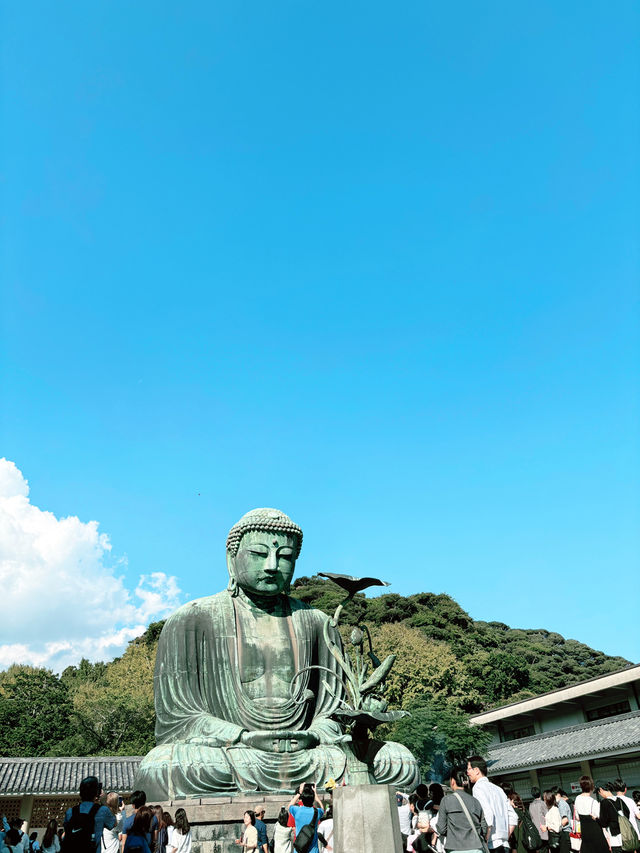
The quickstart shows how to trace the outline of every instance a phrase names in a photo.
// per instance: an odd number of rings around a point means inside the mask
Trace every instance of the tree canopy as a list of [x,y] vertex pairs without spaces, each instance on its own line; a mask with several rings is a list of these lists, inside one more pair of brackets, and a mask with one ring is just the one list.
[[[610,657],[580,642],[540,628],[512,628],[501,622],[474,621],[452,598],[444,594],[422,593],[405,597],[390,592],[371,599],[359,592],[346,606],[341,619],[342,625],[366,624],[370,629],[374,651],[381,659],[392,653],[398,656],[387,680],[385,697],[392,708],[408,710],[411,715],[378,732],[381,737],[401,741],[415,753],[424,772],[435,774],[446,764],[486,747],[486,734],[468,724],[469,715],[506,702],[515,701],[623,668],[631,663],[620,657]],[[0,675],[0,754],[4,756],[144,755],[154,746],[153,672],[157,645],[163,622],[156,622],[130,644],[122,656],[108,663],[83,660],[58,676],[45,669],[14,665]],[[333,583],[316,576],[297,579],[291,594],[331,615],[345,594]]]

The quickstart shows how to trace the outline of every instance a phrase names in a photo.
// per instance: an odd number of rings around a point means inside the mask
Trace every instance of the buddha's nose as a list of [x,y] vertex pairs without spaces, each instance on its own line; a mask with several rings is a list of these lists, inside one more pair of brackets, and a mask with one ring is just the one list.
[[266,571],[271,572],[277,572],[277,556],[275,551],[270,551],[268,558],[266,567]]

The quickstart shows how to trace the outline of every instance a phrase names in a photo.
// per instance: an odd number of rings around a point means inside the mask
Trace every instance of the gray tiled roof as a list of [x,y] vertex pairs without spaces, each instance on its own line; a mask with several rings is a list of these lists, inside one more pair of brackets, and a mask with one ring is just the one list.
[[584,758],[595,758],[601,756],[640,749],[640,710],[616,717],[553,731],[527,738],[511,741],[491,747],[488,751],[488,762],[491,775],[521,767],[534,768]]
[[96,775],[102,783],[104,791],[113,790],[123,793],[132,791],[134,776],[142,759],[138,757],[117,757],[49,758],[0,758],[0,796],[36,794],[77,794],[80,781],[88,775]]

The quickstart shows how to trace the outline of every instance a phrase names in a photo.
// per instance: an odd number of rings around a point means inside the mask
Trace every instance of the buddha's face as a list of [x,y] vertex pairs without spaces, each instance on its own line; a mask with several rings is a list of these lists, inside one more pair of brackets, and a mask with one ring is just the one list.
[[233,557],[229,556],[229,567],[236,580],[239,587],[248,594],[270,597],[278,596],[288,588],[294,573],[297,544],[295,536],[281,533],[249,531],[242,537],[237,555]]

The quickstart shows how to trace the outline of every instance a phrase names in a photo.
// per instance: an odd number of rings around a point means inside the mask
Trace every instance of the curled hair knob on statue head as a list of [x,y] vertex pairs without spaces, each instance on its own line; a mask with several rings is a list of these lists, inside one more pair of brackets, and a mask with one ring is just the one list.
[[[294,538],[293,555],[294,562],[298,559],[302,544],[303,533],[301,528],[296,524],[283,512],[274,508],[256,508],[244,514],[241,518],[230,530],[226,542],[227,560],[229,566],[229,557],[235,558],[238,553],[242,538],[245,534],[254,531],[287,535]],[[237,595],[238,585],[230,565],[228,591],[233,595]]]

